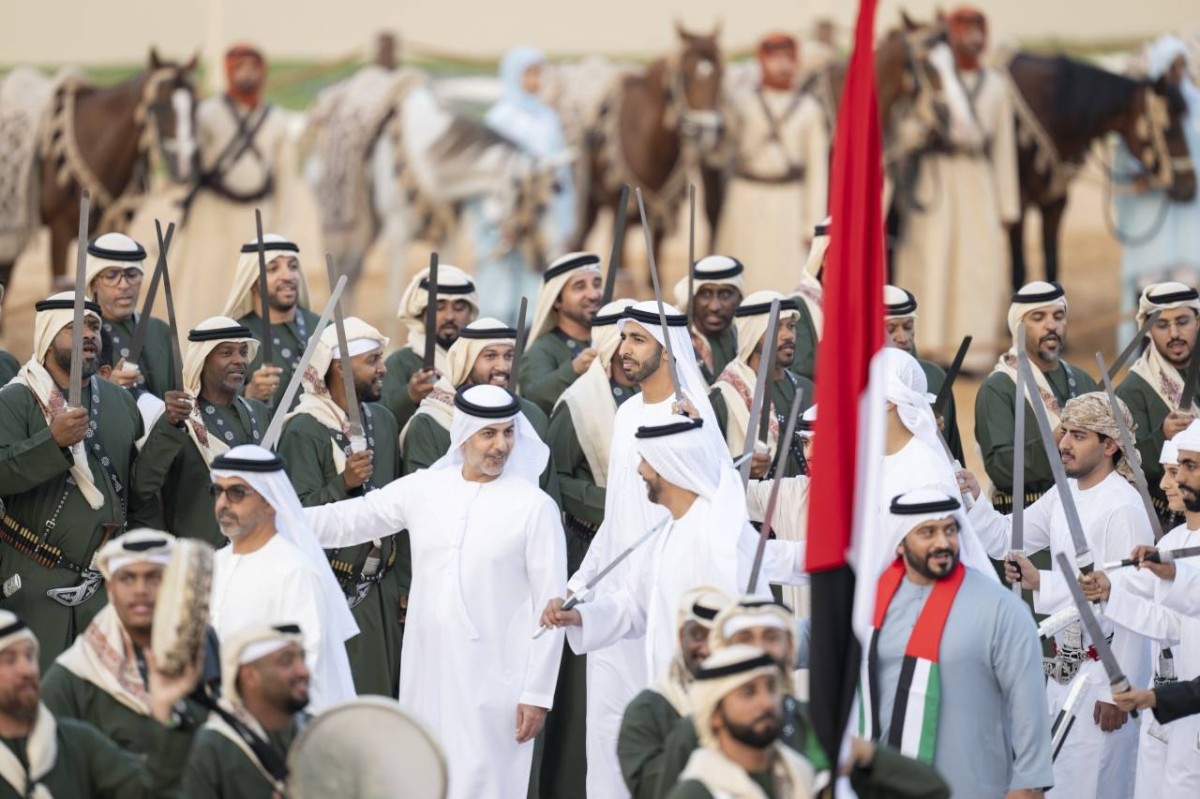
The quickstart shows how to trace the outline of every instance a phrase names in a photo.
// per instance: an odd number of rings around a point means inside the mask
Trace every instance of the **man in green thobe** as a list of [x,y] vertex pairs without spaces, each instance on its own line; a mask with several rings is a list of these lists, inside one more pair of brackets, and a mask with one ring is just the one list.
[[[744,267],[737,259],[722,255],[710,255],[696,262],[692,274],[694,295],[691,299],[693,323],[690,331],[697,363],[706,382],[711,385],[729,362],[735,358],[737,349],[736,332],[733,328],[734,313],[745,292]],[[688,306],[688,280],[685,276],[675,285],[674,294],[677,307],[686,310]]]
[[1172,513],[1160,485],[1163,469],[1159,457],[1163,444],[1187,427],[1195,417],[1196,397],[1192,397],[1193,405],[1186,413],[1180,410],[1187,366],[1197,339],[1200,293],[1194,288],[1174,281],[1147,286],[1141,296],[1136,320],[1139,328],[1154,311],[1161,313],[1149,332],[1149,343],[1115,391],[1129,409],[1136,426],[1137,447],[1154,506],[1161,520],[1163,530],[1170,530],[1183,522],[1182,515]]
[[[928,391],[936,395],[944,385],[947,375],[938,365],[917,356],[915,344],[915,329],[918,303],[914,295],[905,289],[887,284],[884,288],[885,320],[888,345],[904,350],[916,358],[926,376]],[[966,463],[956,419],[955,401],[952,391],[947,400],[942,421],[942,432],[953,456],[960,463]]]
[[164,412],[155,423],[141,449],[135,471],[134,493],[145,499],[160,497],[165,527],[178,537],[202,539],[217,549],[229,543],[217,524],[211,497],[196,487],[211,482],[209,467],[212,459],[238,445],[259,443],[270,421],[266,406],[257,400],[239,395],[259,346],[250,329],[227,317],[211,317],[188,333],[189,345],[183,368],[183,392],[168,391]]
[[[751,465],[751,476],[757,480],[766,476],[774,461],[780,439],[786,427],[786,420],[797,391],[802,391],[801,411],[813,403],[814,387],[811,381],[790,371],[797,349],[796,325],[799,319],[798,302],[775,291],[765,290],[750,294],[734,311],[738,346],[736,358],[730,361],[714,383],[709,398],[731,455],[738,458],[744,451],[758,372],[763,355],[766,335],[772,302],[778,300],[780,307],[775,346],[775,362],[768,396],[764,398],[764,404],[770,406],[768,430],[759,430],[758,440],[766,446],[757,446]],[[799,459],[792,457],[784,466],[784,474],[791,477],[800,474]]]
[[11,383],[0,390],[0,500],[4,505],[0,528],[0,580],[19,573],[23,588],[5,600],[5,607],[21,615],[41,642],[42,665],[47,668],[106,603],[101,576],[89,568],[96,549],[123,529],[127,521],[144,522],[141,504],[129,492],[136,455],[135,442],[143,436],[143,423],[131,393],[95,376],[100,348],[101,312],[96,304],[87,302],[82,342],[82,396],[68,406],[67,390],[71,365],[74,292],[63,292],[36,304],[34,354]]
[[169,325],[157,318],[150,318],[139,362],[134,364],[127,361],[135,329],[139,321],[138,302],[144,279],[146,252],[141,244],[121,233],[107,233],[91,241],[87,247],[86,280],[89,295],[101,308],[103,330],[111,337],[114,361],[110,364],[114,367],[108,379],[134,392],[135,398],[144,390],[161,399],[170,388],[174,370]]
[[[18,373],[20,366],[20,362],[11,354],[0,348],[0,387],[8,383]],[[3,300],[5,292],[5,286],[0,283],[0,322],[3,318]]]
[[[303,381],[304,392],[294,412],[287,418],[278,449],[301,504],[310,507],[333,503],[380,488],[401,476],[397,423],[389,410],[378,402],[386,369],[382,355],[389,339],[355,316],[344,319],[348,357],[339,350],[336,327],[330,326],[323,332]],[[411,578],[411,557],[406,530],[351,547],[325,551],[334,574],[346,595],[360,632],[345,643],[357,694],[397,696],[402,642],[402,617]],[[357,402],[365,440],[355,441],[346,410],[350,401]],[[347,399],[342,371],[349,360],[356,396]]]
[[[614,416],[619,405],[637,392],[637,387],[624,374],[617,351],[621,340],[616,324],[633,300],[621,299],[603,306],[592,320],[592,344],[597,353],[586,371],[560,395],[550,419],[548,443],[557,477],[566,543],[568,576],[579,568],[604,515],[606,477]],[[541,775],[542,790],[547,797],[583,796],[585,792],[586,756],[586,658],[564,647],[553,707],[546,720],[546,749]]]
[[[449,371],[438,383],[401,432],[400,442],[403,453],[405,475],[429,467],[446,453],[450,446],[450,431],[454,413],[453,396],[459,388],[472,385],[492,384],[507,389],[513,361],[516,331],[498,320],[486,317],[477,320],[464,327],[447,355]],[[523,413],[541,440],[547,441],[549,424],[546,414],[530,400],[519,398]],[[557,478],[552,458],[541,478],[541,487],[558,502]]]
[[[154,530],[134,530],[110,541],[96,555],[96,567],[104,575],[109,603],[92,621],[87,630],[48,669],[42,681],[42,701],[56,718],[71,718],[91,724],[122,749],[143,760],[153,753],[160,724],[153,718],[146,654],[151,651],[152,630],[159,586],[175,545],[174,536]],[[208,711],[190,699],[178,708],[178,724],[192,730],[204,721]]]
[[633,799],[658,799],[661,770],[667,739],[681,719],[692,714],[688,691],[697,668],[711,653],[709,646],[709,633],[716,615],[733,601],[726,593],[715,588],[697,587],[682,596],[678,618],[678,648],[668,673],[637,695],[626,708],[618,737],[617,750],[623,777]]
[[401,428],[407,425],[420,404],[433,391],[436,381],[449,373],[448,352],[463,329],[479,315],[479,300],[473,280],[467,273],[449,264],[440,264],[438,270],[436,333],[433,369],[425,369],[423,361],[426,337],[425,328],[425,313],[428,306],[428,268],[422,269],[413,277],[402,296],[397,317],[407,330],[407,344],[389,355],[385,363],[387,370],[384,380],[382,402],[392,412]]
[[529,337],[530,342],[521,363],[521,394],[539,406],[546,414],[550,414],[563,391],[585,373],[598,354],[592,340],[592,324],[602,302],[603,288],[599,256],[593,253],[571,252],[555,260],[545,271]]
[[172,710],[195,687],[200,671],[197,665],[186,669],[178,676],[169,677],[148,663],[148,703],[152,714],[150,753],[144,762],[121,748],[87,722],[55,716],[41,700],[38,640],[31,629],[10,610],[0,610],[0,799],[74,799],[158,799],[172,794],[177,788],[194,734]]
[[309,702],[310,672],[306,665],[301,627],[287,623],[273,626],[257,624],[222,642],[222,695],[204,727],[196,735],[183,777],[182,792],[183,799],[269,799],[286,796],[287,752],[309,716],[303,711]]
[[[1008,325],[1015,346],[1001,355],[995,369],[980,388],[976,398],[975,434],[992,487],[992,504],[1000,513],[1010,513],[1012,508],[1016,358],[1016,345],[1025,347],[1037,386],[1027,386],[1026,404],[1037,396],[1045,407],[1052,429],[1057,427],[1059,415],[1067,400],[1095,390],[1097,385],[1088,372],[1062,359],[1068,323],[1066,292],[1056,283],[1033,281],[1014,294],[1008,314]],[[1025,471],[1025,508],[1031,505],[1054,483],[1032,407],[1026,407]],[[1017,325],[1025,324],[1025,341],[1016,342]]]
[[308,291],[299,259],[299,246],[276,234],[265,234],[264,238],[269,316],[269,328],[264,329],[262,303],[260,297],[260,273],[257,239],[242,246],[231,290],[222,314],[249,328],[261,344],[269,334],[272,342],[272,363],[264,364],[262,348],[250,363],[250,375],[243,391],[245,396],[261,401],[273,412],[287,387],[308,343],[309,336],[316,326],[320,316],[308,310]]

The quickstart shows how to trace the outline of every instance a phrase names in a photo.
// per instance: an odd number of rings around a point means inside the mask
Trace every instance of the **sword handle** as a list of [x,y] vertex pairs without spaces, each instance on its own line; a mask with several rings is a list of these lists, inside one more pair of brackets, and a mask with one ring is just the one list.
[[[579,602],[579,598],[587,589],[583,592],[574,594],[565,601],[561,610],[566,611],[573,609]],[[537,640],[546,632],[551,628],[541,625],[537,631],[532,636],[533,640]]]

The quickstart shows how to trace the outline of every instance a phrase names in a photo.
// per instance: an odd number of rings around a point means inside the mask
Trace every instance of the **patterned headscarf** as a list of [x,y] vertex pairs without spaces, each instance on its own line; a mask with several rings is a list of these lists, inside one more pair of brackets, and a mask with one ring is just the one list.
[[[1060,422],[1063,427],[1079,428],[1095,432],[1113,439],[1121,454],[1116,466],[1117,471],[1128,480],[1132,481],[1133,474],[1130,462],[1131,454],[1124,451],[1119,427],[1106,393],[1097,391],[1083,394],[1068,401],[1064,407]],[[1132,435],[1138,430],[1128,408],[1119,397],[1117,401],[1127,428]]]

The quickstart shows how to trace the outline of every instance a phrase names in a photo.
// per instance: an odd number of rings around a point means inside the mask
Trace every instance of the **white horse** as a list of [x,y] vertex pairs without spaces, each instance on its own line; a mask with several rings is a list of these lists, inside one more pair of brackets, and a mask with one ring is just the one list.
[[453,110],[426,76],[411,71],[391,72],[370,65],[351,78],[322,91],[310,111],[305,150],[308,154],[306,174],[317,193],[326,245],[342,273],[353,281],[360,275],[366,250],[382,235],[386,253],[389,297],[397,300],[402,289],[408,245],[415,237],[432,241],[450,261],[456,254],[443,248],[452,246],[464,203],[481,197],[486,217],[500,225],[505,246],[528,248],[536,263],[546,257],[541,241],[551,239],[549,215],[542,213],[557,163],[539,162],[473,118]]

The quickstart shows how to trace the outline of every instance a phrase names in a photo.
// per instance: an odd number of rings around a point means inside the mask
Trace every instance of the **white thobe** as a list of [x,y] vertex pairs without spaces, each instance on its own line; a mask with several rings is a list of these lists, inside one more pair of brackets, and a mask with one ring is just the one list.
[[956,475],[945,455],[915,436],[895,454],[883,456],[881,509],[887,513],[892,498],[918,488],[938,487],[943,488],[952,496],[957,496],[958,492]]
[[[776,509],[772,522],[772,530],[778,539],[790,542],[805,542],[807,537],[807,525],[810,479],[807,475],[780,478]],[[773,481],[750,479],[746,489],[747,509],[751,521],[761,523],[765,516]],[[782,590],[784,602],[790,607],[797,618],[806,618],[810,616],[811,598],[810,585],[785,585]]]
[[[1152,660],[1156,662],[1161,647],[1171,647],[1176,675],[1182,681],[1200,676],[1200,579],[1193,585],[1190,578],[1200,573],[1185,568],[1177,571],[1177,580],[1170,582],[1160,580],[1147,570],[1123,569],[1110,573],[1112,587],[1105,611],[1106,616],[1121,627],[1140,633],[1154,641]],[[1162,726],[1148,712],[1140,719],[1141,730],[1136,774],[1135,799],[1191,799],[1200,795],[1200,716],[1185,717]],[[1187,525],[1181,525],[1163,536],[1157,545],[1162,551],[1200,544],[1200,530],[1189,530]]]
[[[1092,717],[1094,702],[1113,703],[1109,681],[1100,662],[1086,659],[1069,684],[1047,680],[1048,709],[1052,718],[1058,714],[1075,679],[1085,679],[1089,685],[1081,701],[1077,718],[1055,763],[1054,773],[1058,796],[1128,799],[1133,794],[1138,732],[1135,724],[1127,724],[1115,732],[1103,733]],[[1090,551],[1096,563],[1127,557],[1135,546],[1154,542],[1150,526],[1138,492],[1115,471],[1098,484],[1082,491],[1075,480],[1068,480]],[[1049,547],[1052,558],[1063,552],[1073,564],[1077,555],[1064,514],[1057,487],[1053,487],[1025,510],[1023,550],[1030,554]],[[1104,614],[1102,609],[1098,619],[1104,632],[1112,635],[1111,650],[1133,686],[1147,683],[1149,657],[1145,637],[1114,625]],[[991,557],[1002,560],[1011,550],[1011,517],[998,514],[982,496],[967,516]],[[1040,590],[1033,592],[1034,611],[1041,614],[1052,614],[1073,603],[1065,580],[1078,578],[1075,574],[1060,575],[1056,560],[1051,570],[1040,572]],[[1083,647],[1088,647],[1092,641],[1084,630]],[[1055,637],[1061,644],[1062,632]]]
[[322,576],[300,550],[277,533],[255,552],[239,555],[226,546],[215,553],[211,609],[211,623],[223,643],[247,627],[259,624],[298,624],[302,631],[307,664],[311,673],[309,712],[318,713],[333,704],[354,698],[355,692],[344,642],[335,640],[326,634],[328,627],[324,614]]
[[[678,611],[683,596],[697,586],[714,586],[735,597],[746,593],[759,536],[743,515],[740,531],[713,524],[719,512],[710,500],[699,497],[681,518],[674,520],[630,558],[636,560],[624,574],[620,587],[595,601],[578,604],[583,626],[567,628],[567,640],[576,654],[586,654],[623,638],[644,636],[645,668],[651,682],[665,676],[678,648]],[[770,600],[769,582],[796,584],[808,582],[803,572],[804,542],[770,541],[765,549],[762,572],[754,595]],[[730,466],[728,480],[739,479]]]
[[[606,493],[604,521],[597,532],[579,569],[567,583],[572,592],[582,591],[586,583],[634,541],[668,516],[666,509],[648,501],[644,482],[637,471],[640,461],[635,444],[637,427],[665,422],[672,418],[672,399],[647,404],[639,393],[622,403],[614,417]],[[587,794],[594,799],[622,798],[629,796],[616,754],[618,733],[626,706],[651,680],[645,669],[644,644],[639,638],[624,638],[609,646],[590,653],[587,658],[587,718],[586,749],[588,766]],[[618,588],[632,564],[627,560],[609,574],[597,588],[595,600]],[[728,461],[728,451],[719,430],[706,425],[702,431],[712,439],[714,451]]]
[[[952,153],[929,153],[922,158],[913,194],[924,207],[904,215],[901,239],[895,251],[896,284],[904,286],[935,312],[923,316],[917,331],[917,350],[935,357],[947,357],[967,333],[988,337],[1000,334],[1008,282],[1006,235],[1002,223],[1015,222],[1020,211],[1014,116],[1006,78],[988,69],[961,73],[967,93],[974,93],[972,128],[990,144],[984,148],[979,141],[956,143],[962,149]],[[978,370],[989,368],[996,352],[982,347],[967,355],[966,367]]]
[[305,510],[306,518],[324,549],[349,546],[402,529],[409,530],[413,565],[399,691],[399,705],[429,727],[447,755],[450,799],[508,799],[525,795],[529,780],[534,743],[516,743],[517,704],[552,707],[562,647],[561,630],[532,639],[545,604],[563,594],[566,568],[565,540],[556,506],[538,487],[508,474],[486,483],[467,481],[457,469],[421,470],[362,497]]

